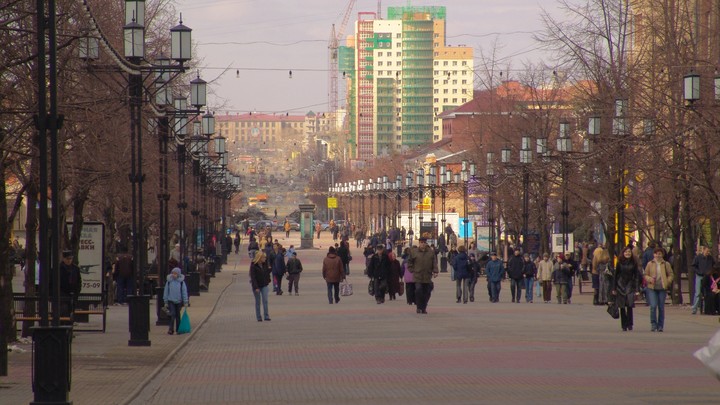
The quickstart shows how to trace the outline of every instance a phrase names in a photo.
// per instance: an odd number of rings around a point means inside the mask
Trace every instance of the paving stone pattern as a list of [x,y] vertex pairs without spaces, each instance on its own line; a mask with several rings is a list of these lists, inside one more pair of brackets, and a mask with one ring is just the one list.
[[[478,285],[475,303],[456,304],[455,285],[445,273],[438,278],[426,315],[415,314],[415,308],[406,304],[404,296],[379,306],[367,293],[361,251],[353,248],[351,275],[355,294],[329,306],[320,267],[330,240],[323,235],[322,248],[297,251],[305,269],[300,280],[300,296],[270,294],[270,322],[257,322],[247,274],[248,257],[232,255],[226,269],[214,279],[209,292],[194,298],[191,313],[195,330],[191,336],[167,336],[163,327],[153,327],[151,348],[127,348],[127,311],[122,307],[112,307],[108,334],[79,334],[74,344],[72,401],[76,404],[124,403],[143,404],[489,404],[499,403],[640,404],[655,403],[688,404],[715,403],[720,385],[691,354],[706,343],[719,325],[716,317],[690,315],[688,307],[667,307],[665,333],[651,333],[647,306],[636,307],[634,332],[621,332],[618,320],[612,320],[602,308],[591,305],[591,294],[574,294],[572,305],[510,303],[509,284],[503,283],[500,304],[489,304],[483,279]],[[0,380],[0,404],[28,403],[32,398],[27,354],[11,355],[11,376]]]

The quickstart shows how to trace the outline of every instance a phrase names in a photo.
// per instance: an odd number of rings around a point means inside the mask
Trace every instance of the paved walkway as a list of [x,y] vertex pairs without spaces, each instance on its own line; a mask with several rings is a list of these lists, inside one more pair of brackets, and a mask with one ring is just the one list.
[[[194,298],[190,309],[195,331],[187,336],[167,336],[164,327],[153,327],[151,348],[127,348],[127,308],[111,307],[108,334],[78,333],[73,345],[73,386],[70,398],[77,404],[158,404],[177,403],[238,404],[401,404],[556,403],[669,403],[698,404],[716,403],[719,384],[691,354],[705,344],[718,327],[717,317],[689,315],[689,309],[668,307],[665,333],[650,333],[647,307],[636,308],[635,331],[625,332],[599,307],[591,306],[591,294],[573,295],[573,305],[509,303],[509,285],[503,284],[500,304],[488,303],[482,279],[475,303],[455,304],[454,284],[446,273],[438,277],[427,315],[419,315],[405,303],[405,296],[378,306],[367,294],[361,252],[354,249],[351,276],[356,294],[328,306],[325,285],[320,276],[320,264],[330,240],[324,235],[321,249],[298,252],[305,268],[300,281],[300,296],[270,296],[271,323],[255,321],[254,302],[247,280],[247,256],[231,256],[230,262],[211,284],[210,292]],[[29,353],[11,354],[10,377],[0,378],[0,403],[28,403],[31,399]]]

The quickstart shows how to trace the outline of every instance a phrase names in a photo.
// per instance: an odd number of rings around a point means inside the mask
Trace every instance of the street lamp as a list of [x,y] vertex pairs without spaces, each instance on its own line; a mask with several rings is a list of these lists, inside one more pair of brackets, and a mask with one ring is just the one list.
[[570,126],[568,122],[560,122],[560,128],[559,135],[557,139],[557,149],[561,156],[562,197],[562,207],[561,212],[562,222],[561,227],[563,246],[563,252],[569,251],[568,240],[568,219],[569,215],[568,192],[568,173],[567,164],[564,155],[572,152],[572,141],[569,136]]
[[413,175],[412,171],[408,171],[406,177],[406,184],[408,203],[408,228],[407,233],[409,241],[409,245],[412,246],[412,240],[414,237],[413,224],[412,201],[413,193],[412,189],[413,185]]
[[423,224],[424,200],[424,190],[425,176],[425,172],[424,168],[418,168],[416,174],[416,182],[418,190],[418,199],[419,221],[419,237],[425,236],[422,234]]
[[490,252],[496,252],[495,241],[495,209],[494,204],[495,200],[494,191],[495,193],[494,186],[495,171],[494,164],[495,156],[494,152],[487,152],[486,157],[486,174],[488,181],[488,192],[489,196],[488,200],[488,213],[487,217],[490,228],[489,242]]
[[[528,167],[532,162],[533,158],[532,151],[530,148],[530,136],[525,136],[521,138],[520,163],[523,173],[523,195],[522,220],[523,252],[528,252],[528,228],[529,206],[529,171]],[[501,162],[509,166],[511,157],[511,151],[508,147],[501,150]]]

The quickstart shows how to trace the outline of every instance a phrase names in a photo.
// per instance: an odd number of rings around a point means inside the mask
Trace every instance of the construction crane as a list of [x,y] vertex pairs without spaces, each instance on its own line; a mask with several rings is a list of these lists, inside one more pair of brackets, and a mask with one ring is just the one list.
[[348,22],[356,0],[349,0],[346,6],[342,22],[337,31],[334,23],[332,26],[328,45],[329,55],[328,61],[329,65],[329,81],[328,85],[329,97],[329,122],[331,131],[337,129],[337,118],[336,116],[338,108],[338,44],[343,39],[346,27]]

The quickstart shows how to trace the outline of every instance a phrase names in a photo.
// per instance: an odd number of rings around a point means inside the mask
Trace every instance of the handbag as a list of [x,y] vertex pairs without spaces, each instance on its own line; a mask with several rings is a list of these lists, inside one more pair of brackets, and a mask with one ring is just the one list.
[[401,296],[404,294],[405,290],[405,285],[403,281],[400,281],[398,291],[398,295]]
[[345,296],[349,296],[353,294],[353,288],[352,284],[347,282],[347,278],[341,282],[340,287],[340,295]]
[[618,305],[614,302],[612,304],[608,305],[607,311],[610,316],[614,319],[618,319],[620,317]]
[[370,296],[374,296],[375,294],[374,284],[374,280],[372,279],[370,279],[368,286],[368,293]]
[[180,325],[179,325],[177,333],[179,334],[183,334],[190,333],[191,329],[191,325],[187,309],[185,309],[181,317]]

